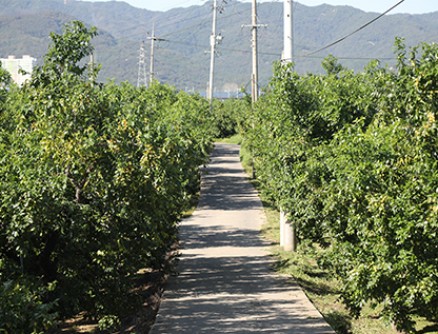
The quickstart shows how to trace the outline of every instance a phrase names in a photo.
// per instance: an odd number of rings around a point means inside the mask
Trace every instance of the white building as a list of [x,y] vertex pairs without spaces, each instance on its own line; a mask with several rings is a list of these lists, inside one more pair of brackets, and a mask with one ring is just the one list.
[[[10,73],[13,80],[16,83],[20,86],[27,80],[29,79],[32,73],[34,65],[36,59],[28,55],[25,55],[21,58],[15,58],[15,56],[9,56],[5,59],[0,59],[3,68],[7,70]],[[19,71],[20,69],[26,72],[26,74],[23,74]]]

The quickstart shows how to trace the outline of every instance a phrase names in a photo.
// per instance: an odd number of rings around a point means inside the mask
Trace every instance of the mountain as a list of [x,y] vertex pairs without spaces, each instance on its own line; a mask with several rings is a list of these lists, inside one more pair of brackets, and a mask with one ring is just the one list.
[[[155,24],[155,34],[163,41],[157,42],[155,71],[157,79],[185,90],[205,91],[209,73],[209,42],[211,31],[212,1],[200,6],[173,9],[165,12],[156,12],[136,8],[120,1],[96,2],[53,0],[0,0],[0,57],[30,55],[41,61],[50,41],[48,37],[51,31],[59,33],[66,22],[76,19],[97,27],[100,35],[94,40],[97,61],[102,64],[101,80],[129,81],[136,84],[138,75],[140,42],[150,43],[148,37]],[[438,12],[420,15],[399,14],[386,16],[342,42],[313,56],[306,55],[346,35],[376,17],[378,13],[369,13],[347,6],[333,6],[325,5],[310,7],[295,3],[294,18],[294,51],[297,72],[322,72],[320,64],[323,58],[329,54],[336,56],[344,66],[358,70],[362,69],[372,58],[378,58],[390,65],[394,64],[393,44],[395,37],[404,37],[408,46],[413,46],[423,42],[438,42]],[[215,83],[218,90],[227,91],[249,86],[251,69],[251,33],[249,28],[242,26],[251,22],[251,4],[230,0],[218,17],[218,30],[224,38],[218,49],[215,76]],[[283,6],[280,1],[258,4],[258,21],[268,27],[259,29],[259,63],[261,84],[265,86],[272,74],[272,63],[280,58],[282,47]],[[146,44],[147,56],[149,58],[149,44]]]

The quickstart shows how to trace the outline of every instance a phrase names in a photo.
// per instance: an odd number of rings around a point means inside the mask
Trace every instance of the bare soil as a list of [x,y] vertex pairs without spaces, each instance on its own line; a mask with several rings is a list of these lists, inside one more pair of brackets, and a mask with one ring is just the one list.
[[99,331],[96,321],[87,319],[85,314],[80,314],[76,317],[66,321],[60,326],[59,330],[51,333],[56,334],[75,334],[79,333],[88,334],[120,334],[125,333],[148,334],[154,322],[160,305],[161,297],[167,277],[160,271],[144,270],[139,273],[138,283],[136,290],[143,298],[143,303],[142,307],[137,313],[122,320],[122,326],[120,330],[112,332],[104,331],[106,332]]

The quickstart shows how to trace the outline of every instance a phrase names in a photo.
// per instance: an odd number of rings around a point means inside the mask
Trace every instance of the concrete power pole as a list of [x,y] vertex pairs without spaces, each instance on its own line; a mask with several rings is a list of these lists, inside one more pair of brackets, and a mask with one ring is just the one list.
[[252,5],[252,52],[252,81],[251,79],[252,85],[252,101],[253,103],[257,102],[258,98],[258,93],[259,89],[258,82],[258,37],[257,14],[257,1],[253,0]]
[[252,64],[251,87],[251,94],[253,103],[257,102],[258,98],[259,91],[258,68],[258,29],[261,27],[265,27],[268,25],[262,25],[258,24],[257,19],[257,0],[252,0],[252,25],[242,25],[242,27],[250,27],[252,31]]
[[212,32],[210,38],[210,72],[208,89],[207,96],[210,102],[212,102],[213,98],[214,86],[214,71],[216,51],[217,37],[216,30],[217,32],[217,13],[218,9],[217,0],[214,0],[213,5],[213,15]]
[[155,56],[155,26],[153,29],[152,35],[150,38],[151,43],[150,60],[150,69],[149,86],[151,86],[153,82],[154,78],[154,74]]
[[284,42],[283,55],[282,59],[283,63],[289,63],[293,61],[293,0],[284,0]]
[[[253,105],[257,102],[258,98],[258,89],[259,91],[258,84],[258,36],[257,13],[257,0],[252,0],[252,23],[251,27],[252,31],[252,66],[251,87],[251,91],[252,103]],[[253,159],[252,164],[252,179],[256,179],[256,168]]]
[[153,82],[155,77],[155,41],[161,41],[164,39],[161,39],[156,36],[155,35],[155,25],[154,25],[152,33],[152,36],[147,38],[151,41],[150,61],[150,68],[149,85],[152,85]]
[[[282,60],[283,64],[287,64],[293,61],[293,0],[284,0],[284,47],[283,51]],[[284,247],[284,250],[296,252],[297,248],[297,243],[296,228],[289,218],[286,212],[281,207],[280,218],[280,245]]]

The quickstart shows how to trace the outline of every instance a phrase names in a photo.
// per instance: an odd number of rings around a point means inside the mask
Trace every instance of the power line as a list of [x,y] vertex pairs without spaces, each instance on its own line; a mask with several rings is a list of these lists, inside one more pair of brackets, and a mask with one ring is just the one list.
[[[296,58],[307,59],[322,59],[325,57],[312,56],[315,54],[340,42],[351,36],[379,19],[398,6],[406,0],[401,0],[395,5],[374,19],[357,29],[353,32],[335,42],[330,44],[325,47],[313,52],[308,54],[300,55],[296,56]],[[383,60],[394,60],[394,58],[372,57],[338,57],[338,59],[351,60],[376,60],[374,59]],[[166,39],[159,39],[169,43],[184,45],[201,48],[205,48],[205,45],[198,44],[172,40]],[[242,50],[230,48],[223,47],[222,49],[225,51],[242,53],[243,54],[247,54],[252,53],[248,50]],[[277,53],[260,52],[259,51],[260,55],[279,57]],[[241,12],[237,11],[230,15],[224,17],[229,17],[241,14]],[[188,21],[193,18],[187,18],[179,21]],[[171,32],[164,36],[172,35],[175,32]],[[186,28],[182,30],[185,30],[189,27],[184,27]],[[181,30],[178,31],[180,34]],[[199,25],[200,23],[195,24]],[[138,81],[142,81],[141,79]],[[140,71],[143,72],[143,70]],[[140,76],[143,77],[143,75]]]
[[[199,22],[192,26],[186,27],[182,30],[187,30],[192,28],[203,24],[206,22],[206,17],[209,21],[210,13],[200,16],[187,17],[187,18],[180,19],[174,20],[176,19],[172,18],[162,25],[159,25],[160,30],[169,26],[172,26],[196,19],[200,20],[203,19],[203,21]],[[124,38],[133,38],[141,35],[144,33],[138,33],[126,35],[122,34],[138,28],[140,28],[139,27],[138,23],[134,25],[129,27],[122,30],[119,30],[118,33],[120,35]],[[168,33],[163,36],[167,36],[173,34],[177,32],[181,32],[181,30],[176,31]],[[153,16],[152,20],[157,20],[157,16]],[[145,23],[140,26],[144,26],[149,25],[149,23]]]
[[[204,49],[208,47],[206,44],[190,43],[178,41],[174,40],[164,39],[164,41],[169,43],[183,45],[195,47],[200,49]],[[252,54],[252,51],[250,50],[235,49],[231,48],[223,47],[221,45],[221,50],[239,53],[248,54]],[[262,55],[278,56],[278,53],[260,52],[258,53]]]
[[[343,60],[349,60],[366,61],[375,60],[388,61],[395,60],[398,58],[392,57],[350,57],[346,56],[344,57],[340,56],[339,58],[337,55],[336,59]],[[327,57],[323,56],[312,56],[303,55],[299,56],[294,56],[294,58],[309,59],[324,59]]]
[[[210,22],[210,17],[202,16],[205,17],[202,21],[192,25],[184,27],[184,28],[179,30],[173,31],[163,35],[163,37],[165,37],[170,36],[174,34],[183,32],[189,30],[194,30],[192,29],[200,26],[205,25]],[[188,21],[188,19],[183,21],[179,21],[176,23],[182,23],[180,22]],[[161,26],[160,25],[160,29],[164,28]],[[168,25],[163,25],[165,26],[163,27],[167,26]],[[209,15],[211,15],[210,13]]]
[[[206,15],[200,17],[204,18],[208,16],[208,18],[204,19],[204,20],[193,25],[188,26],[183,28],[183,29],[167,33],[162,36],[165,37],[188,30],[193,30],[193,28],[203,25],[208,21],[210,20],[210,13]],[[229,18],[233,16],[244,14],[241,10],[240,12],[236,12],[229,15],[227,15],[221,16],[222,20]],[[184,22],[184,21],[188,21],[194,18],[200,18],[198,17],[195,17],[182,20],[177,22],[178,24]],[[163,26],[160,26],[161,29],[171,24],[167,24]]]
[[[175,21],[175,20],[168,21],[165,25],[159,25],[160,30],[168,26],[172,26],[196,19],[200,19],[203,21],[199,21],[194,24],[175,31],[169,32],[165,34],[160,34],[163,38],[189,30],[193,31],[193,29],[206,24],[210,21],[210,13],[200,16],[196,16],[190,17]],[[222,20],[235,16],[244,14],[244,11],[235,11],[234,13],[227,15],[221,16]],[[136,38],[137,36],[141,36],[144,34],[139,32],[140,33],[136,33],[123,36],[123,38]],[[139,26],[132,26],[134,27],[127,28],[121,31],[122,32],[128,31],[138,27]],[[275,0],[278,1],[280,0]]]
[[[394,60],[397,58],[391,57],[356,57],[340,56],[336,59],[345,60]],[[190,43],[167,39],[162,40],[168,43],[188,46],[195,47],[200,49],[204,49],[208,47],[206,44]],[[251,50],[247,50],[239,49],[224,47],[222,45],[221,50],[237,53],[247,54],[251,54],[252,52]],[[323,56],[299,55],[298,56],[294,56],[294,58],[309,59],[324,59],[327,57]],[[260,55],[279,57],[278,53],[268,52],[259,52]]]
[[361,26],[357,29],[351,33],[327,45],[317,50],[310,53],[306,54],[306,56],[310,56],[320,52],[329,48],[343,41],[348,38],[367,27],[387,14],[404,2],[406,0],[402,0],[372,20]]
[[202,16],[197,16],[185,18],[178,21],[170,21],[166,24],[162,25],[159,26],[160,30],[168,26],[175,26],[176,24],[180,24],[184,22],[189,21],[196,19],[201,20],[196,23],[192,25],[184,27],[184,29],[171,32],[168,33],[162,36],[167,36],[187,30],[203,25],[210,21],[210,13],[209,13]]

